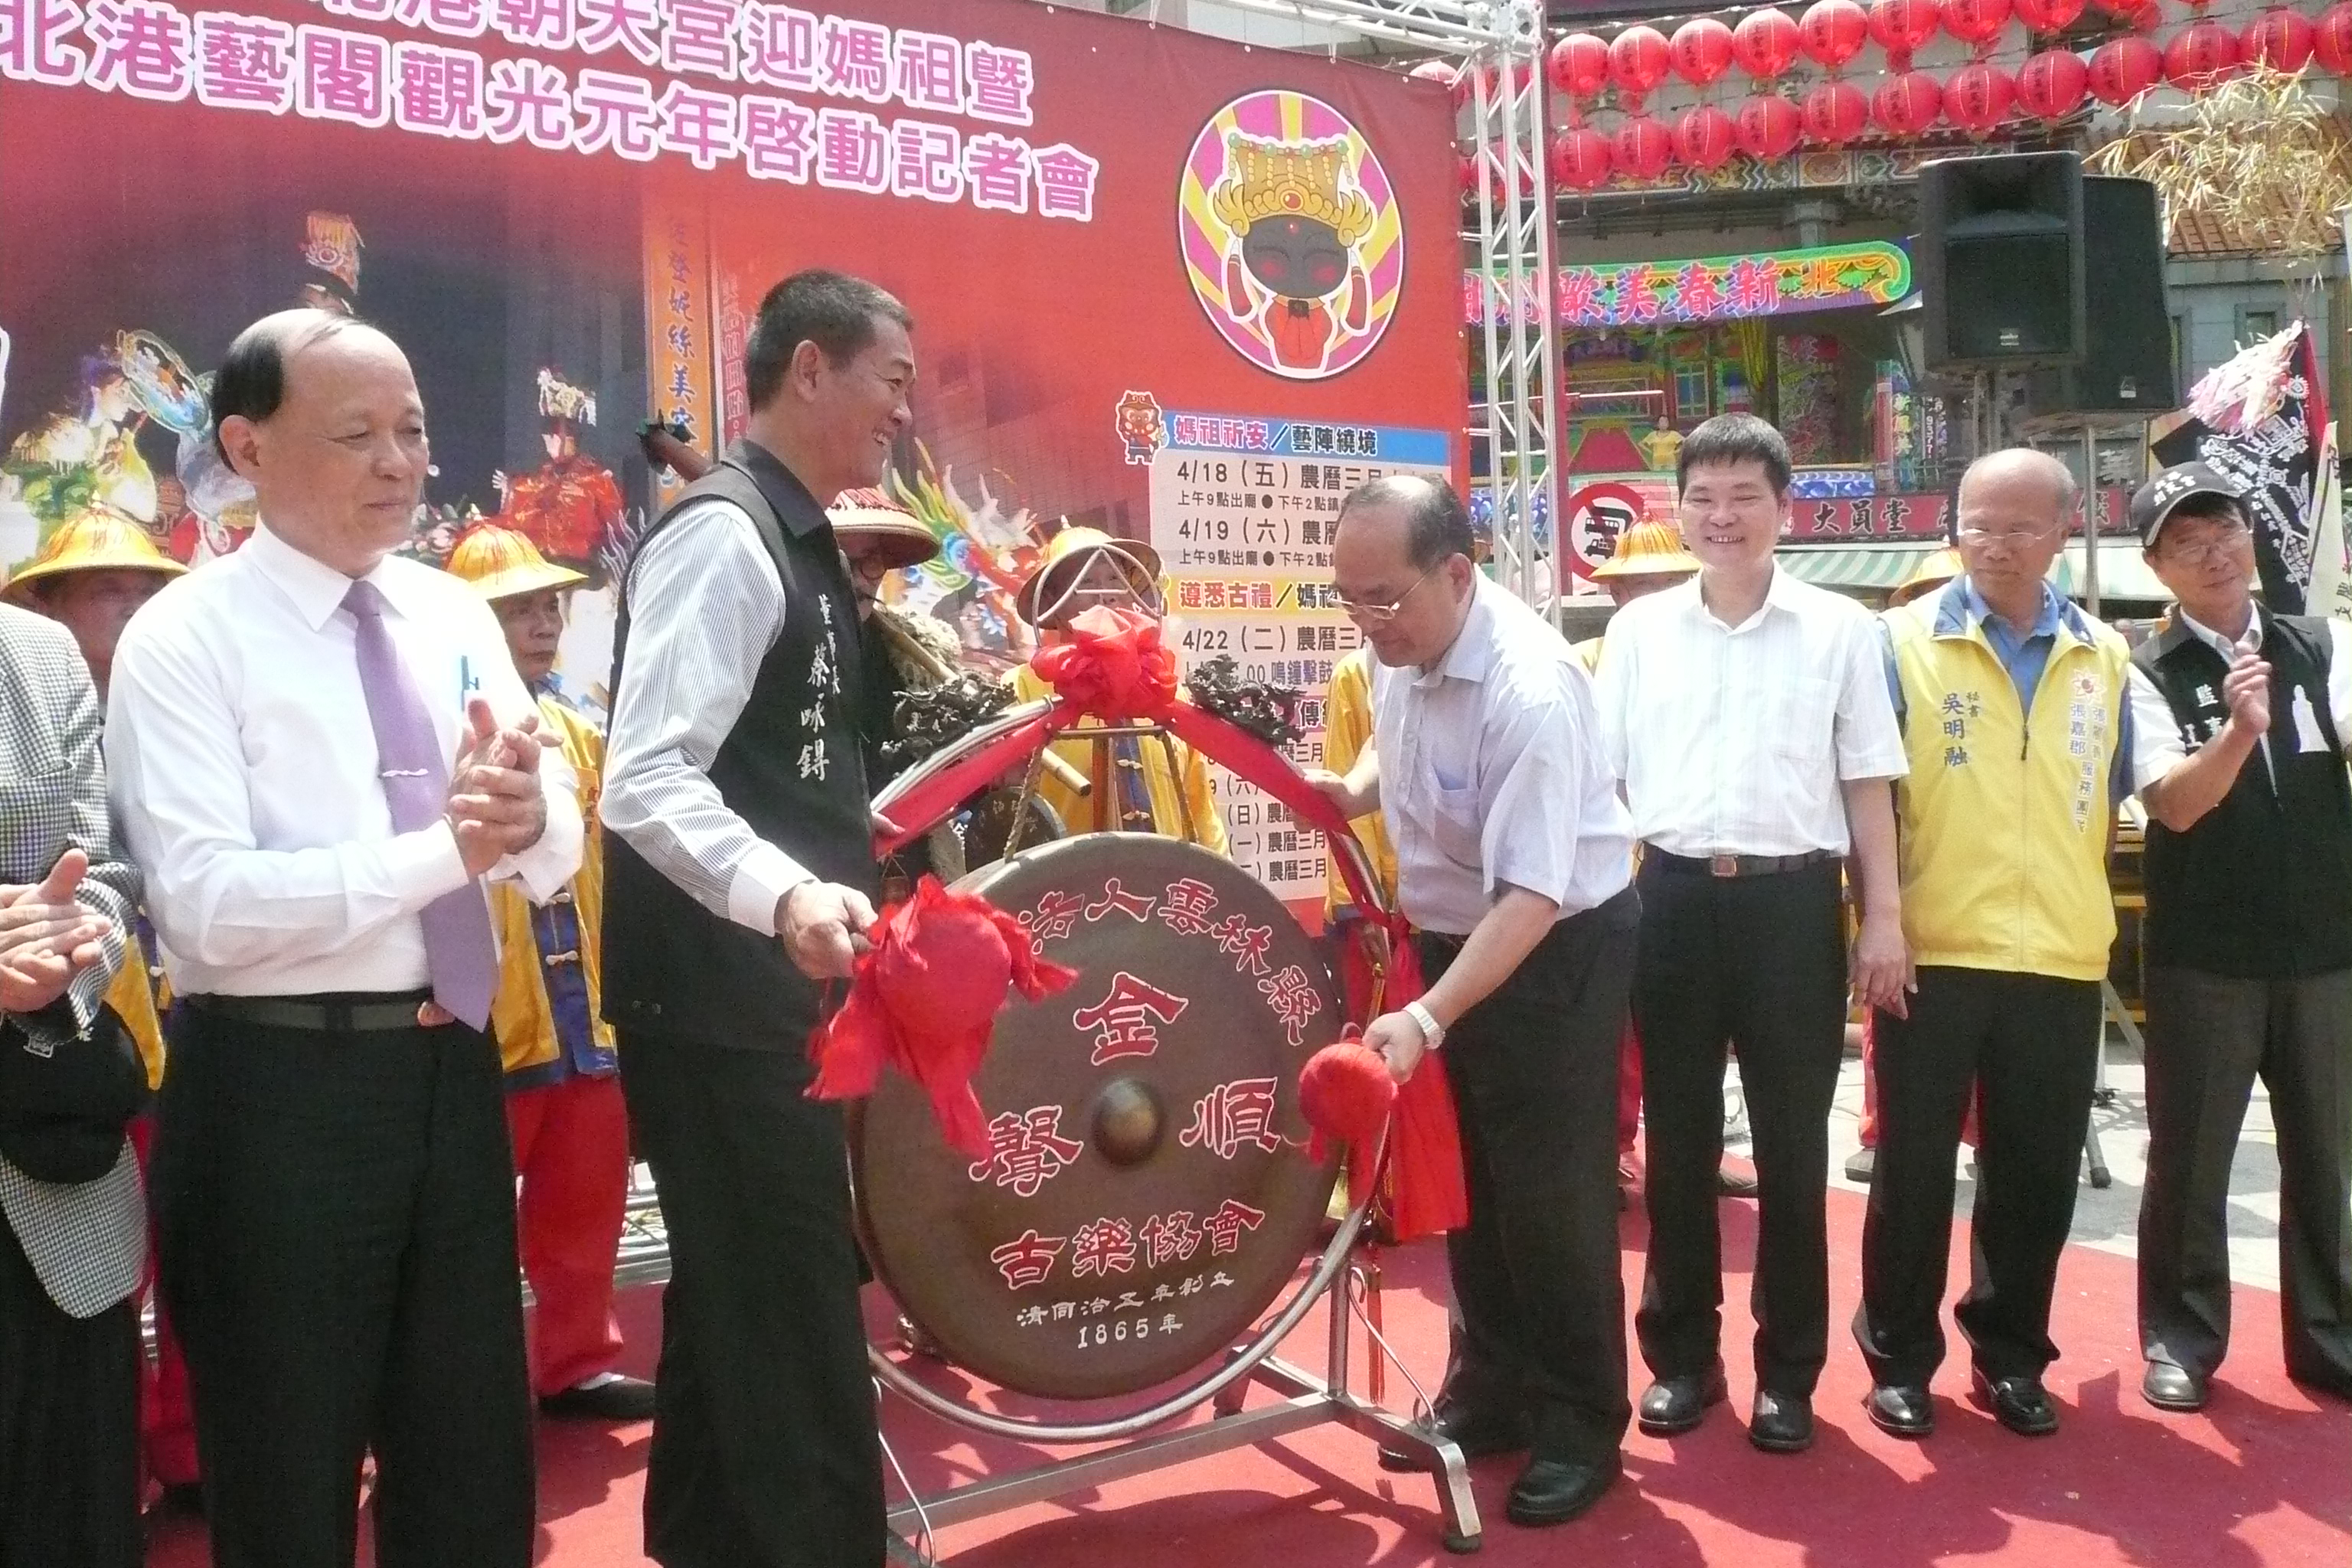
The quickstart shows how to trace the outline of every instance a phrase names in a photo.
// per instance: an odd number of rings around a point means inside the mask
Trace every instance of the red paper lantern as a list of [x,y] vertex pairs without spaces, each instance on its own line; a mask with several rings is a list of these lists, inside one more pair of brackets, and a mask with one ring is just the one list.
[[1610,59],[1608,44],[1591,33],[1574,33],[1562,37],[1551,47],[1547,58],[1548,77],[1553,88],[1573,99],[1588,99],[1596,95],[1608,81]]
[[2094,52],[2088,63],[2088,87],[2093,95],[2109,106],[2123,107],[2154,86],[2163,77],[2163,58],[2154,44],[2144,37],[2134,36],[2110,40]]
[[1941,110],[1941,89],[1936,79],[1923,71],[1912,70],[1889,78],[1874,91],[1872,103],[1873,118],[1883,130],[1899,138],[1916,137],[1934,123]]
[[1898,71],[1907,70],[1910,55],[1932,38],[1939,23],[1937,0],[1871,0],[1868,15],[1870,34],[1888,54],[1890,67]]
[[1747,15],[1733,30],[1733,56],[1739,67],[1751,77],[1768,79],[1780,76],[1793,60],[1801,41],[1798,26],[1785,13],[1768,7]]
[[1729,115],[1711,105],[1702,105],[1681,116],[1672,132],[1675,154],[1683,163],[1703,171],[1713,171],[1726,163],[1736,149],[1737,129]]
[[2041,52],[2028,59],[2018,74],[2016,85],[2018,103],[2034,117],[2050,122],[2063,119],[2080,106],[2088,88],[2088,69],[2080,57],[2066,49],[2053,49]]
[[1974,46],[1982,46],[1998,37],[2006,26],[2012,13],[2011,0],[1942,0],[1941,14],[1943,28],[1956,38]]
[[1843,67],[1857,54],[1868,37],[1868,17],[1857,0],[1817,0],[1806,9],[1799,24],[1801,39],[1806,56],[1832,72]]
[[1480,161],[1469,154],[1457,153],[1457,177],[1460,188],[1465,200],[1475,196],[1478,187]]
[[2072,25],[2082,14],[2085,7],[2085,0],[2013,0],[2012,11],[2032,33],[2047,35],[2060,32]]
[[1868,126],[1868,101],[1861,90],[1847,81],[1825,79],[1808,90],[1801,106],[1801,121],[1804,138],[1813,144],[1833,148],[1842,147],[1860,136]]
[[2322,15],[2315,27],[2313,39],[2315,55],[2324,68],[2337,75],[2352,75],[2352,0],[2340,0]]
[[[1507,94],[1505,71],[1499,64],[1490,64],[1483,68],[1480,74],[1486,87],[1489,103],[1502,101]],[[1534,79],[1533,68],[1523,61],[1512,68],[1507,79],[1513,89],[1529,86]],[[1465,102],[1469,101],[1470,95],[1466,90],[1464,95]],[[1466,83],[1470,78],[1466,70],[1463,77]]]
[[2136,20],[2143,12],[2154,9],[2158,0],[2095,0],[2100,10],[2120,20],[2128,22]]
[[1440,60],[1429,60],[1415,66],[1408,74],[1414,79],[1433,82],[1445,88],[1458,108],[1463,99],[1463,82],[1458,79],[1462,75],[1454,66]]
[[1620,33],[1609,47],[1610,76],[1633,108],[1667,75],[1671,63],[1671,49],[1667,38],[1655,28],[1637,25]]
[[1674,139],[1664,125],[1648,115],[1633,115],[1618,126],[1612,141],[1612,166],[1643,182],[1654,181],[1663,174],[1674,158]]
[[1609,181],[1612,163],[1610,137],[1588,125],[1561,132],[1551,140],[1549,163],[1553,180],[1564,189],[1591,192]]
[[1942,101],[1945,117],[1958,127],[1980,139],[2006,117],[2015,96],[2015,82],[2008,72],[1983,61],[1974,61],[1953,73],[1943,88]]
[[2291,73],[2301,70],[2313,57],[2315,29],[2310,20],[2295,11],[2273,7],[2247,26],[2239,39],[2241,58],[2249,62],[2258,62],[2283,72]]
[[1704,88],[1723,75],[1732,61],[1732,37],[1729,27],[1713,17],[1699,17],[1685,23],[1674,32],[1668,44],[1674,72],[1695,86]]
[[1785,156],[1795,148],[1802,131],[1802,117],[1794,104],[1776,95],[1758,95],[1742,101],[1736,122],[1739,148],[1753,159],[1769,162]]
[[2238,39],[2226,26],[2210,20],[2197,21],[2176,35],[2163,51],[2164,76],[2175,87],[2192,91],[2207,89],[2234,71],[2239,63]]

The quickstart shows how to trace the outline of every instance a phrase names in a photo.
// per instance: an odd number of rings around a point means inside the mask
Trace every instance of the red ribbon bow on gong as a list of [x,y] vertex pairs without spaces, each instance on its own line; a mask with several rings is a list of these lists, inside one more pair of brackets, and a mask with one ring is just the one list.
[[808,1095],[818,1100],[857,1098],[873,1092],[885,1059],[926,1090],[947,1143],[978,1160],[986,1160],[991,1149],[985,1117],[971,1083],[992,1038],[995,1018],[1013,988],[1033,1002],[1069,985],[1078,972],[1042,959],[1027,930],[978,894],[949,890],[926,874],[908,900],[888,907],[867,931],[871,949],[857,960],[846,1002],[816,1031],[810,1047],[819,1073]]
[[1055,690],[1060,699],[1084,713],[1113,722],[1139,718],[1160,718],[1174,701],[1179,686],[1176,655],[1160,642],[1160,623],[1136,611],[1099,605],[1079,614],[1070,622],[1068,640],[1042,649],[1032,658],[1032,668]]

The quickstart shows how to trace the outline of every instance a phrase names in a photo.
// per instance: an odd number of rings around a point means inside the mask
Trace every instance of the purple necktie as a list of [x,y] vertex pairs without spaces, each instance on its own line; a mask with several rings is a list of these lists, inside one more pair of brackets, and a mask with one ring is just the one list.
[[[373,583],[355,580],[341,605],[356,621],[356,664],[378,751],[380,777],[396,833],[427,829],[443,816],[449,778],[445,743],[396,648],[383,619],[384,598]],[[436,900],[419,912],[435,1002],[477,1030],[487,1028],[495,983],[496,944],[483,892],[470,879],[464,886]]]

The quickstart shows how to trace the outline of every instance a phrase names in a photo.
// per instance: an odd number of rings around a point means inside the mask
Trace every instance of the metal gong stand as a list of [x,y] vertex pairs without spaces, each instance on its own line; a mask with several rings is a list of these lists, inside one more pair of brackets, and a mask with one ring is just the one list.
[[[1381,1331],[1380,1266],[1364,1235],[1372,1194],[1350,1194],[1350,1208],[1301,1284],[1190,1384],[1142,1409],[1094,1420],[1016,1418],[978,1407],[918,1379],[877,1345],[869,1345],[869,1364],[878,1385],[945,1421],[990,1436],[1045,1447],[1110,1445],[1093,1451],[924,1496],[917,1494],[898,1458],[884,1447],[907,1498],[890,1510],[891,1547],[898,1561],[930,1565],[937,1529],[1327,1425],[1340,1425],[1385,1447],[1411,1455],[1435,1479],[1444,1547],[1452,1553],[1475,1552],[1482,1545],[1481,1524],[1459,1447],[1382,1405],[1384,1358],[1414,1390],[1422,1414],[1432,1402]],[[893,782],[873,804],[877,816],[894,821],[891,809],[913,788],[1048,709],[1043,700],[1013,708]],[[1327,1297],[1330,1298],[1324,1365],[1319,1373],[1275,1355],[1276,1347]],[[1173,762],[1172,741],[1158,725],[1136,724],[1067,731],[1058,739],[1087,739],[1100,746],[1121,735],[1157,737]],[[1357,1322],[1371,1346],[1365,1394],[1353,1387],[1351,1339]],[[1360,846],[1351,834],[1331,844],[1357,868],[1365,885],[1380,890]],[[1022,798],[1034,796],[1044,765],[1044,746],[1031,755]],[[1172,1431],[1157,1431],[1213,1401],[1213,1418]],[[1243,1408],[1250,1386],[1264,1387],[1278,1396],[1275,1403]],[[1005,856],[1017,851],[1027,815],[1016,810]]]

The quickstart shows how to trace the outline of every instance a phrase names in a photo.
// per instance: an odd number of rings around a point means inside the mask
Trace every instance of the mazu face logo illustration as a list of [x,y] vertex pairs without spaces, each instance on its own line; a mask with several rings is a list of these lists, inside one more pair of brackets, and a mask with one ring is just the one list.
[[1268,89],[1238,99],[1212,118],[1194,142],[1181,188],[1180,233],[1187,270],[1196,298],[1222,336],[1253,363],[1285,377],[1306,380],[1332,376],[1360,363],[1379,341],[1396,308],[1403,272],[1403,239],[1398,203],[1381,165],[1359,131],[1328,104],[1295,91]]

